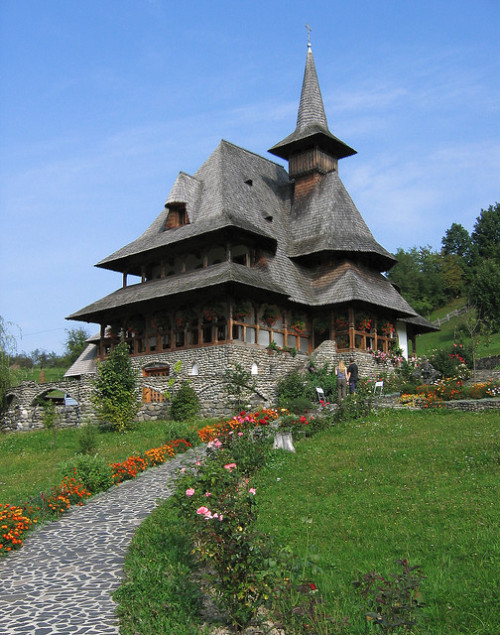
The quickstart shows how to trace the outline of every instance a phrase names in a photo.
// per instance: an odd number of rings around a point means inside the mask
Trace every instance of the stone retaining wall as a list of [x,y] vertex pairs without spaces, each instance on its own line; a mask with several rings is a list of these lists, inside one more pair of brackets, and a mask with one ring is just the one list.
[[496,367],[500,367],[500,355],[495,355],[497,356],[492,356],[478,359],[476,363],[476,368],[479,370],[492,370],[496,368]]

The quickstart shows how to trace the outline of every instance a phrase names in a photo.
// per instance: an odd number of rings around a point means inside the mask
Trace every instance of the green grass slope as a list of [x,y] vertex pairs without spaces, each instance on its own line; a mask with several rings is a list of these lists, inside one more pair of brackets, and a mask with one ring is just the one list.
[[[457,339],[457,331],[460,326],[464,322],[465,314],[454,318],[440,326],[440,331],[417,336],[417,352],[418,356],[430,354],[433,349],[445,349],[450,348]],[[500,333],[492,335],[489,339],[482,337],[478,349],[478,357],[485,357],[493,355],[500,355]],[[431,322],[439,318],[443,318],[456,309],[465,305],[465,299],[460,298],[455,300],[446,306],[433,312],[429,318]],[[469,343],[464,340],[464,344]]]

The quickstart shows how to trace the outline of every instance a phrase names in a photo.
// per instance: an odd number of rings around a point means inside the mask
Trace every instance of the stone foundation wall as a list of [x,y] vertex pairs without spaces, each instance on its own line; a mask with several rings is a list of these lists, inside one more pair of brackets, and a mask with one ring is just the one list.
[[[305,370],[310,359],[304,354],[298,353],[294,358],[288,353],[271,351],[255,345],[238,342],[226,345],[213,346],[133,357],[132,363],[137,372],[140,394],[144,386],[163,393],[167,390],[174,393],[186,379],[199,397],[202,416],[225,417],[231,414],[223,381],[225,370],[239,364],[247,371],[255,370],[256,392],[249,400],[250,407],[271,406],[276,402],[278,381],[292,370]],[[0,431],[30,430],[43,427],[43,409],[34,403],[36,399],[53,390],[60,390],[77,401],[78,406],[57,406],[58,422],[61,427],[77,426],[83,423],[97,423],[91,400],[93,375],[85,375],[79,378],[69,378],[60,382],[41,384],[26,382],[12,390],[12,403],[5,417],[0,423]],[[360,375],[375,378],[381,369],[369,354],[358,352],[343,354],[337,354],[334,341],[325,341],[313,352],[312,358],[317,366],[328,364],[332,370],[342,356],[347,365],[352,355],[358,365]],[[169,377],[143,377],[143,369],[153,364],[169,365],[171,371],[178,360],[182,363],[182,369],[172,389],[168,385]],[[168,416],[169,402],[157,403],[142,403],[138,415],[138,421],[163,419]]]

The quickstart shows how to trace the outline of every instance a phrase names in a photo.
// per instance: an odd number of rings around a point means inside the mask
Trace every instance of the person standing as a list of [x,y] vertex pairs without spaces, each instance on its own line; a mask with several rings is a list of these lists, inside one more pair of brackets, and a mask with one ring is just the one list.
[[356,387],[359,379],[358,372],[358,367],[355,362],[353,357],[350,358],[350,363],[347,369],[347,372],[349,376],[349,393],[353,395],[356,391]]
[[335,367],[335,373],[337,377],[338,400],[346,399],[346,387],[349,377],[347,369],[344,362],[342,357],[339,362],[338,366]]

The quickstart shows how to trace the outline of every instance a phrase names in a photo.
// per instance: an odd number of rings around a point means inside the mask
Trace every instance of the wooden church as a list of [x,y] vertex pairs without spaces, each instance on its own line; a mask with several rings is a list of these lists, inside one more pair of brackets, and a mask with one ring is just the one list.
[[378,350],[388,351],[399,346],[407,356],[410,340],[415,348],[415,335],[436,328],[414,311],[384,275],[397,261],[374,238],[341,181],[338,170],[339,160],[355,154],[355,150],[330,133],[311,49],[309,44],[295,131],[268,150],[288,163],[288,172],[282,165],[223,140],[193,176],[180,171],[162,212],[140,237],[99,262],[96,266],[122,273],[122,287],[67,318],[100,324],[100,336],[94,340],[97,357],[104,359],[116,342],[124,338],[134,359],[143,356],[158,363],[184,351],[239,346],[255,349],[284,350],[309,354],[327,340],[335,343],[335,351],[347,354]]

